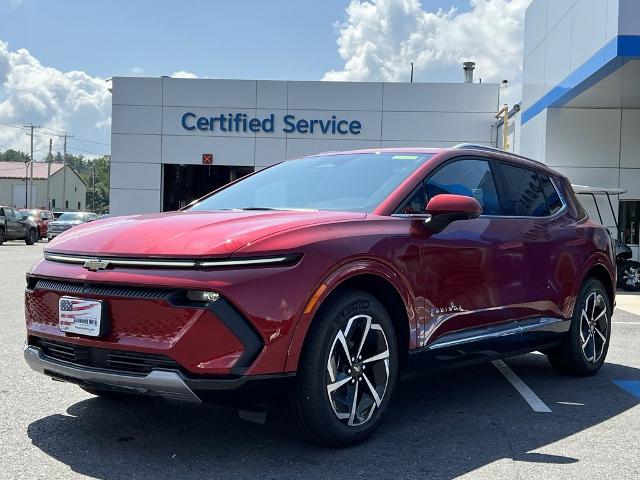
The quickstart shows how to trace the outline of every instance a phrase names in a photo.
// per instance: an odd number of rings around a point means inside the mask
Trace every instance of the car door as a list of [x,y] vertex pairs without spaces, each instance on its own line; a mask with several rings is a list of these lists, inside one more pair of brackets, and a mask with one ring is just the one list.
[[17,220],[16,215],[17,212],[11,208],[5,208],[5,213],[7,228],[7,238],[10,239],[19,238],[20,234],[19,233],[19,228],[20,226]]
[[572,217],[565,214],[567,207],[562,195],[552,179],[544,172],[517,165],[501,162],[500,168],[509,192],[512,213],[522,232],[525,250],[525,273],[524,305],[526,315],[531,318],[561,319],[571,296],[578,269],[575,259],[584,256],[585,262],[589,252],[584,248],[585,240]]
[[15,234],[16,238],[25,238],[27,233],[28,227],[28,218],[19,211],[14,209],[13,210],[15,225]]
[[523,244],[518,226],[503,216],[502,189],[495,172],[493,161],[488,158],[455,158],[446,162],[428,175],[424,182],[424,191],[427,201],[438,194],[447,193],[464,195],[476,198],[483,208],[483,214],[478,218],[453,222],[441,232],[427,235],[422,240],[422,260],[425,273],[424,294],[427,307],[426,320],[419,335],[419,343],[434,349],[443,346],[455,346],[460,354],[468,348],[487,348],[480,340],[494,338],[513,328],[513,321],[520,316],[523,297]]

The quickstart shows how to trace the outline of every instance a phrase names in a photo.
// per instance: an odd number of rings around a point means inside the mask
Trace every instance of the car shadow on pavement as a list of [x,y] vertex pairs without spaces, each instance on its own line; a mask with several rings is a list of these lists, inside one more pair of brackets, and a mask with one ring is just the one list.
[[491,364],[442,373],[409,377],[401,382],[381,429],[364,444],[342,450],[317,447],[302,442],[291,428],[285,407],[272,409],[266,425],[259,425],[240,420],[234,410],[213,406],[194,406],[144,398],[135,398],[119,401],[91,398],[69,406],[66,415],[58,414],[39,419],[28,426],[28,435],[36,447],[79,473],[101,479],[143,478],[172,479],[206,478],[338,478],[361,476],[368,478],[449,478],[461,475],[501,459],[562,465],[582,461],[577,458],[535,451],[614,417],[637,405],[640,400],[612,384],[613,379],[640,380],[640,369],[607,363],[597,376],[588,378],[563,377],[554,373],[542,355],[529,354],[506,361],[551,408],[553,413],[535,413]]

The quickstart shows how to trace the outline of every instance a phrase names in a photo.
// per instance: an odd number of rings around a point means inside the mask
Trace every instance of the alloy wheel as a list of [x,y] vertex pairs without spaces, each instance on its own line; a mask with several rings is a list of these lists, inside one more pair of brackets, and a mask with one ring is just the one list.
[[383,328],[368,315],[356,315],[348,320],[345,327],[337,332],[331,347],[327,364],[327,394],[334,413],[338,419],[350,426],[360,426],[371,419],[375,411],[379,409],[385,396],[389,379],[389,347]]
[[597,363],[601,358],[606,346],[609,329],[609,321],[606,302],[602,295],[595,290],[588,295],[581,311],[580,330],[581,347],[586,360],[591,363]]
[[625,285],[632,287],[637,287],[640,283],[640,268],[636,266],[629,266],[624,269],[622,278]]

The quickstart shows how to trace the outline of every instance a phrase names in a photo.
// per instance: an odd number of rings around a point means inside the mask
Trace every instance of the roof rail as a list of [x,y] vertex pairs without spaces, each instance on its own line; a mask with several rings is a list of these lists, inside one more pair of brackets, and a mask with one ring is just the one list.
[[501,153],[509,153],[495,147],[483,145],[482,144],[466,143],[459,143],[450,148],[457,149],[462,149],[469,148],[482,150],[495,151]]
[[462,143],[455,145],[450,148],[457,149],[472,149],[489,151],[503,154],[519,158],[526,160],[546,166],[544,163],[524,156],[507,151],[494,147],[479,144],[469,143]]

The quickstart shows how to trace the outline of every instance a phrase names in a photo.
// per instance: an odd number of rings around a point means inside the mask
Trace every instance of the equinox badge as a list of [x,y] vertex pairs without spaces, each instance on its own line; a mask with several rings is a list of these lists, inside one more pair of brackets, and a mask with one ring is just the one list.
[[96,259],[90,259],[92,260],[88,260],[84,263],[83,268],[87,269],[94,272],[101,270],[105,270],[110,264],[110,262],[106,260]]

